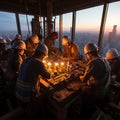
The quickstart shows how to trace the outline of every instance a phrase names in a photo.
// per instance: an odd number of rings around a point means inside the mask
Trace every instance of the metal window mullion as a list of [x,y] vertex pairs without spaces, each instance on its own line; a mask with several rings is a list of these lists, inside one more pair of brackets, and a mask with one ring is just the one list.
[[21,34],[21,28],[20,24],[19,15],[18,13],[15,13],[17,26],[18,33]]
[[100,29],[98,41],[99,52],[100,52],[102,48],[102,44],[104,32],[106,21],[108,10],[109,4],[107,3],[105,3],[103,9],[102,17]]

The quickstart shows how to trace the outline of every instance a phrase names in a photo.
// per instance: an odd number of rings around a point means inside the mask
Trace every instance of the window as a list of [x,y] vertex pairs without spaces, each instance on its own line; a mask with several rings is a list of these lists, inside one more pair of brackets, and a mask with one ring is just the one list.
[[14,39],[15,35],[17,32],[16,20],[15,15],[14,13],[2,12],[0,12],[0,36],[1,36],[5,39],[9,38],[10,39]]
[[93,42],[97,44],[98,42],[99,33],[101,22],[103,7],[104,6],[97,6],[99,7],[95,7],[87,9],[81,10],[76,12],[76,27],[75,42],[79,45],[81,54],[85,55],[84,54],[83,49],[84,49],[84,45],[89,42]]
[[114,48],[112,47],[116,48],[120,53],[120,13],[119,15],[120,11],[120,2],[113,2],[115,3],[110,3],[109,5],[107,17],[106,22],[104,34],[102,47],[103,51],[102,52],[104,56],[105,54],[109,48]]
[[72,13],[66,13],[68,14],[63,14],[63,36],[66,35],[67,35],[70,40],[71,38],[71,34],[72,20]]
[[[22,34],[21,32],[23,39],[25,39],[29,36],[31,35],[31,23],[33,16],[20,14],[19,16],[21,29]],[[27,21],[28,19],[28,23],[27,25]]]

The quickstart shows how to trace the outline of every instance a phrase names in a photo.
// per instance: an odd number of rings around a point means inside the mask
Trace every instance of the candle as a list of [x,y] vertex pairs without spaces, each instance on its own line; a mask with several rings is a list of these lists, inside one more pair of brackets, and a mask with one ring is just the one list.
[[69,68],[69,62],[68,60],[66,69],[68,72]]
[[51,71],[51,65],[52,65],[49,61],[48,64],[48,69],[50,73]]
[[55,72],[58,72],[58,65],[59,65],[56,61],[55,66]]
[[65,68],[64,70],[65,66],[64,68],[64,62],[61,62],[60,65],[60,72],[64,72]]

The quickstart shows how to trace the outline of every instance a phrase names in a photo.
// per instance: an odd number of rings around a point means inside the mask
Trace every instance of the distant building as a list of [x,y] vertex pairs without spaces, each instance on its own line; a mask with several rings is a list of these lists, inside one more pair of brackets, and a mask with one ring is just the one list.
[[117,25],[114,25],[113,28],[112,32],[109,32],[108,41],[111,42],[115,40],[116,40],[117,29]]
[[110,47],[114,47],[111,45],[114,45],[110,43],[113,43],[116,41],[117,31],[117,25],[114,25],[112,31],[113,32],[109,32],[108,41],[110,44]]

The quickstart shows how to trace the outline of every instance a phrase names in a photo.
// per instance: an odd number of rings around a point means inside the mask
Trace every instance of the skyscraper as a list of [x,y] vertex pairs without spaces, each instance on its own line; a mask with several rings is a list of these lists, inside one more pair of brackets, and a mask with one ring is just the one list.
[[114,25],[112,31],[113,32],[109,32],[108,41],[109,42],[111,43],[112,42],[116,41],[117,28],[117,25]]
[[117,25],[114,25],[112,31],[113,32],[109,32],[108,41],[108,43],[107,43],[109,47],[110,48],[115,47],[116,46],[117,34]]

